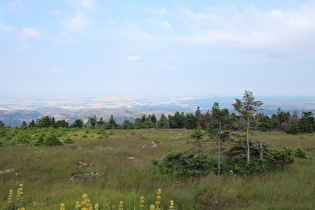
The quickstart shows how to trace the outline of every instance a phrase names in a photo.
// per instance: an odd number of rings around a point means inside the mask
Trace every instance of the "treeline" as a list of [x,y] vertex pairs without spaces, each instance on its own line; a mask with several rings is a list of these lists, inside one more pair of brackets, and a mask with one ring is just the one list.
[[[46,128],[50,127],[57,128],[89,128],[112,129],[147,129],[151,128],[168,129],[183,129],[181,128],[190,129],[195,129],[199,127],[205,130],[211,130],[215,125],[214,114],[210,111],[202,113],[200,108],[198,107],[194,113],[177,112],[173,115],[169,114],[169,115],[162,114],[158,120],[154,113],[151,115],[144,115],[138,118],[137,117],[133,123],[129,120],[125,120],[120,124],[117,123],[113,115],[111,115],[110,119],[107,121],[102,118],[98,118],[97,116],[91,117],[85,122],[81,119],[77,119],[71,124],[64,120],[57,120],[53,117],[47,116],[32,121],[28,124],[24,121],[21,126],[25,128]],[[251,117],[251,126],[252,130],[261,131],[284,131],[290,134],[305,133],[311,133],[315,132],[315,120],[312,112],[303,112],[300,118],[298,111],[294,111],[294,113],[286,112],[278,108],[277,112],[271,116],[265,115],[264,113],[260,112]],[[223,109],[226,121],[222,129],[227,130],[244,130],[246,124],[244,118],[234,113],[235,112],[230,113],[228,109]]]

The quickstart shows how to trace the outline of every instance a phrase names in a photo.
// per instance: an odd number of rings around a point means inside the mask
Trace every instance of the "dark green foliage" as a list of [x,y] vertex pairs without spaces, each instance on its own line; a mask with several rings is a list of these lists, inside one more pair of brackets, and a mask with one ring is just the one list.
[[201,141],[205,136],[206,135],[205,131],[204,131],[199,127],[193,131],[191,135],[191,138],[195,139],[196,145],[200,147],[201,147]]
[[[251,161],[247,165],[246,156],[246,142],[242,141],[238,141],[225,153],[226,157],[225,162],[225,170],[231,170],[238,174],[247,175],[261,173],[263,172],[276,170],[284,167],[294,162],[295,153],[293,149],[289,148],[286,148],[282,150],[273,150],[269,149],[267,145],[263,144],[263,148],[259,148],[259,144],[254,144],[250,141],[251,153]],[[259,156],[262,149],[263,155],[263,159]]]
[[69,137],[68,136],[64,142],[64,144],[73,144],[75,142]]
[[106,132],[106,130],[102,129],[96,133],[100,135],[99,138],[100,139],[105,139],[110,137],[110,133]]
[[153,125],[154,129],[157,125],[157,119],[154,113],[153,112],[152,116],[149,116],[149,121],[151,121]]
[[95,128],[96,126],[97,120],[95,115],[94,117],[90,118],[88,118],[88,120],[86,124],[85,123],[85,127],[90,128]]
[[311,112],[302,112],[302,117],[298,122],[298,126],[300,131],[303,132],[307,133],[311,133],[315,131],[315,120],[313,116],[313,113]]
[[286,131],[286,133],[295,135],[295,134],[299,133],[300,130],[298,124],[296,123],[292,124],[291,124]]
[[184,127],[187,129],[196,129],[197,127],[197,119],[193,114],[189,113],[187,115],[186,113],[185,119],[185,123]]
[[26,133],[18,133],[18,134],[13,136],[10,141],[9,143],[10,145],[21,144],[29,144],[30,142],[30,136]]
[[163,129],[169,128],[169,122],[165,115],[163,114],[162,114],[158,122],[158,128],[162,128]]
[[266,115],[261,114],[263,113],[259,113],[258,122],[259,120],[259,126],[260,130],[265,131],[263,132],[271,131],[275,129],[274,121],[268,116]]
[[0,123],[0,129],[5,127],[5,125],[1,120]]
[[284,112],[279,107],[277,113],[272,115],[271,120],[272,125],[273,129],[277,129],[278,130],[283,131],[287,130],[288,123],[291,117],[290,113],[288,112]]
[[270,153],[271,159],[270,157],[267,159],[271,160],[268,162],[272,163],[270,165],[275,168],[280,167],[282,167],[291,164],[295,161],[295,151],[291,148],[285,148],[281,150],[272,150]]
[[134,128],[137,129],[143,129],[144,127],[143,123],[144,125],[144,121],[140,118],[136,118],[135,122],[134,123]]
[[112,114],[111,116],[107,124],[106,123],[106,128],[109,129],[115,129],[119,126],[116,122]]
[[81,170],[75,170],[77,171],[72,171],[70,175],[73,176],[83,174],[85,174],[85,171]]
[[59,120],[55,123],[54,128],[68,128],[69,127],[69,123],[64,120]]
[[27,123],[24,121],[23,120],[21,127],[26,128],[27,127]]
[[51,133],[46,136],[45,137],[43,144],[44,145],[51,146],[62,145],[62,143],[59,139],[54,133]]
[[[2,128],[0,123],[0,138],[3,137],[5,137],[7,132],[7,128],[3,127]],[[1,124],[1,120],[0,122]]]
[[30,128],[34,128],[35,126],[35,121],[33,120],[29,123],[28,127]]
[[106,124],[106,123],[103,119],[103,117],[101,117],[96,123],[96,128],[105,128]]
[[297,157],[303,159],[308,159],[309,158],[306,153],[306,152],[303,148],[299,146],[300,147],[296,147],[295,150],[295,157]]
[[128,129],[129,130],[134,129],[134,124],[132,123],[128,120],[124,120],[124,121],[121,126],[122,129]]
[[5,204],[5,210],[17,210],[22,209],[23,206],[25,206],[25,202],[21,199],[22,200],[14,201],[15,202]]
[[207,156],[200,153],[196,153],[188,151],[186,152],[174,151],[170,153],[163,157],[162,161],[158,161],[154,160],[150,161],[155,165],[157,165],[159,169],[162,173],[173,174],[174,174],[181,177],[198,177],[205,176],[215,169],[214,167],[215,163],[213,160],[212,160]]
[[173,128],[184,128],[185,122],[185,118],[184,113],[181,113],[181,115],[178,111],[174,114],[175,115],[169,118],[170,123],[170,127]]
[[46,117],[43,117],[39,119],[37,119],[36,124],[37,127],[39,128],[43,128],[54,127],[55,123],[55,119],[49,116],[44,116]]
[[76,119],[71,125],[72,128],[83,128],[84,123],[83,122],[81,119]]
[[40,146],[44,144],[45,135],[43,134],[42,133],[34,143],[35,146]]

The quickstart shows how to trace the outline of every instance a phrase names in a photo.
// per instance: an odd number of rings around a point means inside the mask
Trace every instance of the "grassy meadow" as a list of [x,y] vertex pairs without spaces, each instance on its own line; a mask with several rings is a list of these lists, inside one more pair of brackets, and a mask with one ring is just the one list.
[[[274,148],[291,147],[301,146],[312,159],[296,159],[295,163],[282,171],[246,177],[237,176],[231,177],[225,172],[219,177],[214,174],[198,179],[193,178],[185,179],[179,178],[173,175],[161,174],[155,165],[150,164],[152,159],[160,159],[168,153],[174,150],[185,151],[194,146],[193,139],[189,137],[192,131],[184,129],[176,130],[160,130],[156,129],[142,130],[121,130],[107,131],[106,135],[97,129],[57,129],[58,138],[63,141],[70,137],[75,143],[58,146],[40,146],[24,145],[6,146],[0,147],[0,171],[13,168],[14,172],[0,174],[0,206],[4,208],[8,198],[8,193],[10,189],[16,190],[20,183],[24,183],[24,199],[26,209],[59,209],[62,202],[66,209],[75,209],[75,201],[81,201],[82,194],[86,193],[93,203],[104,205],[102,209],[119,209],[118,205],[121,200],[125,203],[123,209],[140,209],[139,196],[145,196],[145,209],[149,209],[150,204],[155,204],[157,190],[162,189],[161,209],[169,209],[169,200],[174,200],[176,209],[184,210],[215,209],[315,209],[315,134],[290,135],[280,132],[251,132],[251,141],[262,141],[270,143]],[[216,156],[216,141],[206,140],[203,145]],[[48,131],[45,129],[35,129],[30,131],[36,136]],[[91,172],[97,172],[98,177],[91,176]],[[229,147],[229,143],[223,143],[223,147]],[[157,146],[153,147],[153,141]]]

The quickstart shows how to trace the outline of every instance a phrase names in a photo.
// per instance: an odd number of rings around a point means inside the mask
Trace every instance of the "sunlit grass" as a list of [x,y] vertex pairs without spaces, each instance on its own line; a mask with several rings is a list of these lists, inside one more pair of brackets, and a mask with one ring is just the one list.
[[[191,130],[114,130],[112,135],[108,138],[99,138],[98,129],[85,129],[81,130],[61,130],[64,134],[59,138],[63,140],[69,137],[74,140],[75,144],[51,147],[26,145],[22,146],[10,146],[0,147],[0,171],[10,168],[16,169],[13,173],[0,174],[0,189],[1,206],[4,206],[7,200],[9,190],[17,188],[19,183],[25,183],[25,204],[28,209],[59,209],[62,202],[66,209],[74,209],[75,202],[81,199],[82,194],[87,194],[93,203],[112,205],[118,207],[120,201],[124,202],[124,209],[132,209],[136,206],[139,210],[139,197],[144,195],[147,209],[156,202],[156,189],[162,189],[161,205],[166,210],[170,205],[170,199],[175,201],[175,209],[207,209],[206,207],[226,209],[292,209],[310,209],[314,206],[315,188],[314,174],[315,138],[314,134],[290,135],[279,132],[253,132],[250,137],[254,141],[266,141],[276,148],[300,146],[307,150],[309,156],[314,158],[310,160],[298,160],[286,170],[252,177],[230,177],[225,174],[220,178],[213,174],[199,179],[183,179],[170,175],[162,174],[151,163],[151,159],[158,159],[174,150],[186,151],[194,145],[188,143]],[[216,156],[215,149],[217,144],[213,141],[206,141],[203,146],[214,151],[212,155]],[[89,164],[85,167],[79,168],[75,165],[80,161]],[[34,136],[46,131],[43,129],[34,130]],[[99,172],[99,178],[93,178],[90,172]],[[73,178],[72,174],[80,174],[79,178]],[[152,146],[153,141],[157,143],[157,147]],[[228,142],[222,145],[228,147]],[[85,134],[88,138],[82,138]]]

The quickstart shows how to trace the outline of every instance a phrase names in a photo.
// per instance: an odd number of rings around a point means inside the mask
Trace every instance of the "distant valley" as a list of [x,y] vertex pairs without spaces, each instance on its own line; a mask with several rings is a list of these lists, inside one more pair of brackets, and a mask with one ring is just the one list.
[[[39,96],[0,96],[0,121],[4,122],[7,126],[15,127],[21,125],[23,121],[30,122],[32,119],[35,120],[43,116],[48,116],[55,117],[55,120],[64,119],[71,123],[76,119],[86,120],[92,116],[103,117],[106,121],[112,114],[118,123],[122,123],[126,119],[133,121],[134,119],[143,115],[149,115],[153,113],[158,117],[163,113],[167,115],[177,112],[187,112],[194,113],[197,107],[200,107],[203,113],[210,110],[214,102],[219,102],[221,108],[227,108],[232,112],[234,111],[232,105],[235,101],[235,98],[242,98],[237,96],[193,97],[178,97],[173,96],[161,97],[157,96],[147,97],[136,96],[120,97],[114,97],[107,94],[69,94],[71,95],[53,96],[55,95]],[[297,109],[300,113],[303,111],[311,111],[315,114],[315,96],[292,97],[284,96],[276,97],[269,96],[257,97],[256,100],[260,100],[264,102],[262,113],[269,115],[276,113],[279,107],[284,111],[292,112]]]

